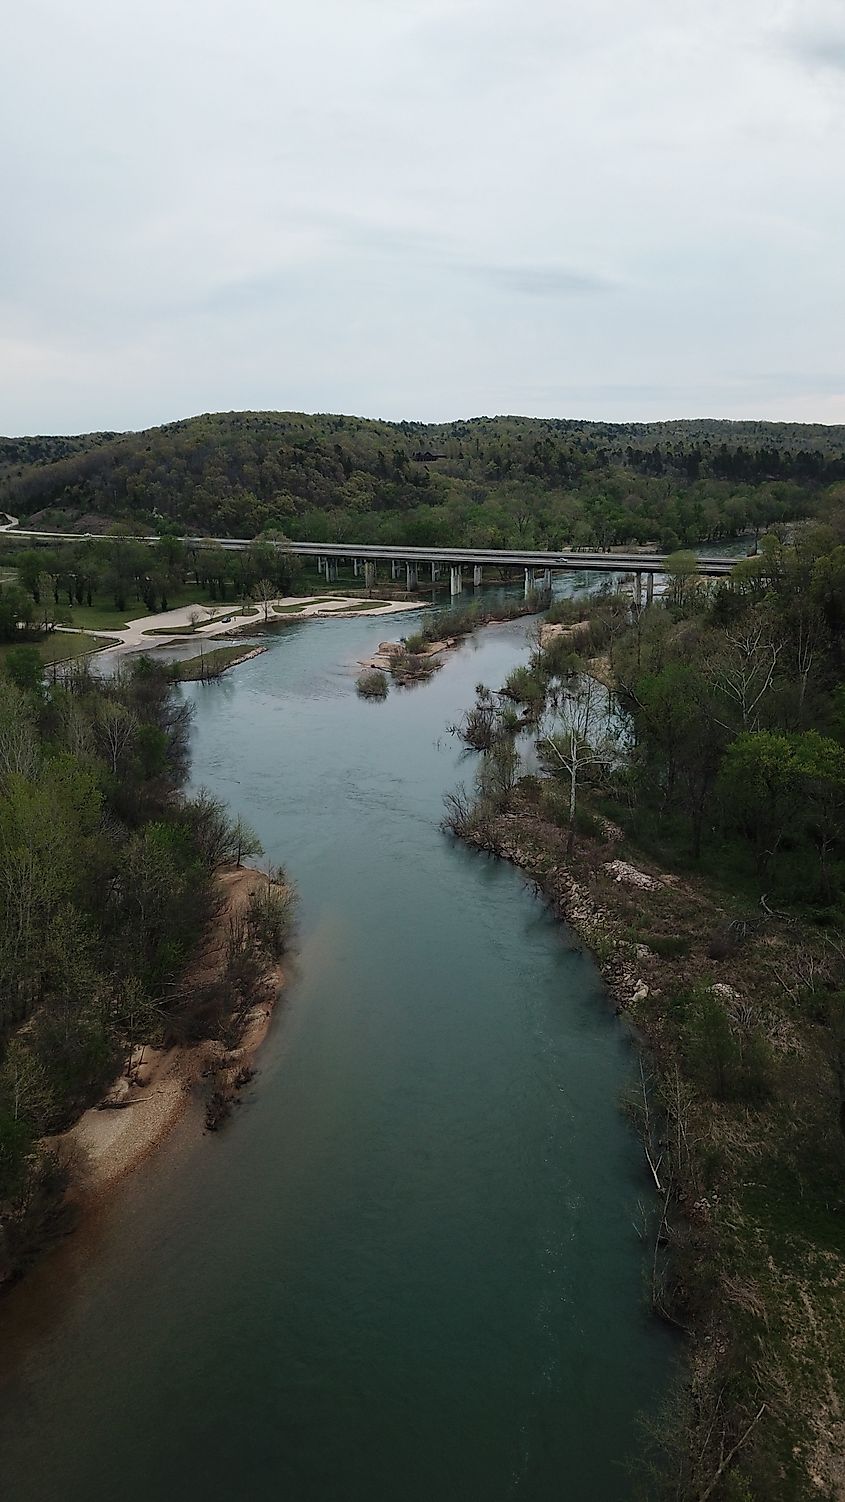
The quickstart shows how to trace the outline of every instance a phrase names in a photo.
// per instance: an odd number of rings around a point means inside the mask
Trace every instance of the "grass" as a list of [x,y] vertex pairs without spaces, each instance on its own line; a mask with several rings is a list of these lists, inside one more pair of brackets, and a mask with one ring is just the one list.
[[38,650],[42,663],[47,666],[89,654],[111,645],[117,645],[116,639],[105,636],[95,638],[87,634],[62,631],[50,633],[39,640],[0,644],[0,664],[4,660],[8,653],[18,646],[33,646]]
[[280,606],[273,607],[273,615],[299,614],[309,605],[333,600],[336,596],[317,596],[317,597]]
[[[61,606],[66,614],[67,624],[91,630],[124,628],[130,620],[142,619],[147,615],[161,614],[160,610],[148,611],[142,599],[131,599],[123,611],[116,609],[112,594],[99,593],[94,595],[92,605]],[[181,588],[173,590],[168,597],[168,609],[176,609],[194,605],[224,609],[240,610],[244,608],[236,601],[231,602],[212,599],[208,593],[195,584],[187,584]]]
[[245,646],[241,645],[218,648],[181,661],[177,661],[169,665],[173,682],[194,682],[217,677],[228,668],[232,667],[252,654],[255,650],[254,646]]

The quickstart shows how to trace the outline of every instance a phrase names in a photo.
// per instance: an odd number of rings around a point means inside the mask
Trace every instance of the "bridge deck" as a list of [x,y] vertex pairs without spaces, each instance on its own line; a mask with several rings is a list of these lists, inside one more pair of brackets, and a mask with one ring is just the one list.
[[[334,543],[294,542],[283,545],[297,555],[336,559],[437,563],[453,566],[508,566],[557,571],[591,571],[653,574],[665,571],[666,556],[658,553],[561,551],[469,548],[418,547]],[[102,541],[115,540],[115,534],[90,534],[47,532],[13,528],[3,530],[3,537],[58,542]],[[228,550],[241,550],[253,545],[253,538],[217,538],[187,536],[180,540],[191,546],[216,545]],[[701,557],[697,559],[697,573],[705,575],[728,575],[741,559],[737,558]],[[124,539],[151,544],[160,541],[156,535]]]

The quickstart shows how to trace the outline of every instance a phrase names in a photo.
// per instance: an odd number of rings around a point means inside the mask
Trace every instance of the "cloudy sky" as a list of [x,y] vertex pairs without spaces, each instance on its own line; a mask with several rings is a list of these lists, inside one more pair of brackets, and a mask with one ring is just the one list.
[[623,419],[709,415],[845,422],[845,0],[209,0],[29,0],[8,12],[0,56],[0,433],[140,427],[207,410],[290,408],[431,419],[499,412]]

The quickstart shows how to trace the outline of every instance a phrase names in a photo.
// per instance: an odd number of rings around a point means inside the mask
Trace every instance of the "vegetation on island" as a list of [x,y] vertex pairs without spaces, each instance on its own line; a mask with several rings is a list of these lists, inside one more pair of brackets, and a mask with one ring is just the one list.
[[[473,787],[451,795],[447,826],[472,843],[522,865],[592,949],[616,999],[648,1043],[637,1087],[627,1104],[643,1140],[647,1184],[635,1226],[646,1246],[649,1293],[655,1312],[693,1338],[688,1376],[652,1435],[654,1468],[644,1480],[644,1495],[694,1499],[804,1498],[842,1495],[845,1434],[841,1397],[845,1380],[845,859],[845,512],[825,526],[806,525],[789,540],[772,533],[731,578],[708,584],[676,559],[664,595],[649,605],[622,588],[589,602],[557,602],[538,635],[529,662],[494,690],[482,686],[458,732],[479,754]],[[518,730],[532,738],[540,771],[524,772]]]
[[58,1216],[70,1172],[60,1144],[47,1144],[100,1095],[122,1067],[131,1074],[139,1044],[227,1036],[234,1016],[247,1007],[253,978],[286,939],[287,918],[276,911],[278,883],[246,914],[245,926],[226,948],[219,970],[199,987],[190,982],[191,963],[201,938],[220,910],[216,873],[260,849],[254,835],[211,798],[185,796],[190,708],[173,695],[167,669],[139,657],[117,677],[98,678],[84,665],[73,665],[54,683],[45,683],[37,650],[20,645],[6,656],[0,685],[0,1282],[16,1274]]
[[826,512],[830,492],[845,481],[845,428],[818,425],[701,421],[642,424],[613,424],[515,417],[480,418],[435,425],[378,422],[348,416],[242,412],[204,415],[138,433],[0,440],[0,508],[38,527],[98,532],[115,519],[153,532],[252,538],[271,528],[298,540],[425,545],[593,547],[652,542],[666,549]]
[[388,684],[386,674],[381,669],[367,669],[358,676],[356,683],[356,690],[359,696],[366,699],[381,700],[386,699],[388,692]]

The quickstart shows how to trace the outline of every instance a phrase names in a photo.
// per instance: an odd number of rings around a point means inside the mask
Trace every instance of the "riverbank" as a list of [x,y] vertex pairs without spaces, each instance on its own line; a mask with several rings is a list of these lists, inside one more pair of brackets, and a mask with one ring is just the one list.
[[123,629],[110,629],[107,641],[102,632],[78,627],[55,627],[54,636],[73,635],[76,655],[82,651],[77,642],[91,638],[91,654],[110,647],[116,655],[155,649],[155,647],[176,644],[186,639],[204,640],[256,631],[291,620],[336,615],[342,618],[354,618],[368,614],[388,615],[424,609],[423,602],[411,600],[392,600],[360,596],[327,594],[306,596],[281,596],[265,602],[213,607],[197,603],[129,620]]
[[268,649],[262,646],[244,646],[243,648],[233,647],[212,648],[193,657],[172,662],[169,669],[173,682],[180,683],[212,680],[219,678],[222,674],[239,665],[260,655]]
[[[166,1136],[192,1104],[197,1109],[210,1089],[235,1089],[235,1080],[251,1067],[254,1057],[266,1037],[284,974],[279,961],[265,957],[254,979],[254,998],[238,1020],[235,1038],[224,1041],[219,1037],[155,1047],[140,1043],[100,1101],[86,1111],[70,1129],[45,1143],[68,1167],[70,1175],[69,1200],[83,1207],[112,1189],[161,1145]],[[193,989],[211,984],[225,972],[231,929],[246,914],[252,895],[267,889],[268,876],[250,867],[220,871],[217,878],[219,907],[191,965],[189,983]]]
[[501,600],[496,605],[486,607],[475,601],[463,607],[453,602],[451,609],[441,611],[417,632],[407,638],[379,643],[376,653],[358,663],[365,670],[387,672],[400,684],[415,683],[429,678],[442,665],[445,654],[459,647],[462,642],[483,626],[506,623],[537,614],[546,608],[550,601],[549,592],[532,591],[519,600]]
[[797,921],[763,907],[753,911],[686,872],[663,869],[632,842],[621,827],[595,809],[568,857],[565,831],[543,812],[536,779],[527,779],[514,793],[509,810],[462,832],[467,843],[519,867],[552,909],[593,955],[617,1010],[625,1014],[648,1049],[641,1086],[626,1103],[641,1139],[655,1194],[641,1209],[640,1237],[652,1248],[649,1296],[655,1313],[690,1335],[689,1374],[655,1436],[658,1469],[689,1470],[696,1455],[698,1489],[681,1495],[741,1496],[722,1487],[734,1465],[762,1480],[761,1497],[845,1497],[845,1415],[841,1398],[845,1359],[845,1235],[832,1201],[827,1209],[803,1145],[836,1133],[819,1083],[831,1072],[821,1030],[802,1021],[794,1006],[795,956],[806,937]]

